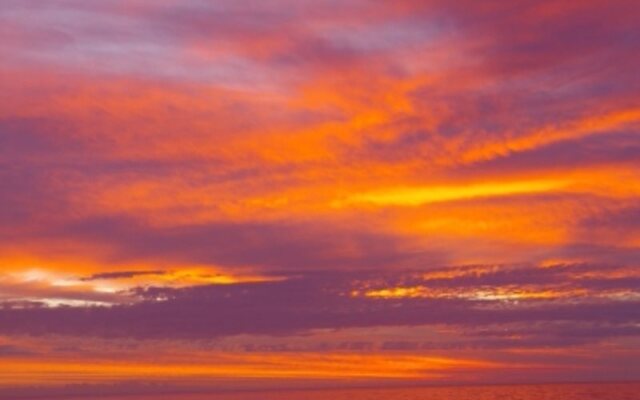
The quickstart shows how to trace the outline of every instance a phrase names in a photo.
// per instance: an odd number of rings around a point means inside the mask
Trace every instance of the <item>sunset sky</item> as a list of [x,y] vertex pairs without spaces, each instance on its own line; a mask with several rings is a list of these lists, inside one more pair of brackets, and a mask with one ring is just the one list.
[[640,9],[638,0],[533,1],[411,0],[0,0],[0,389],[42,392],[79,384],[121,390],[145,390],[159,384],[191,389],[618,380],[640,380]]

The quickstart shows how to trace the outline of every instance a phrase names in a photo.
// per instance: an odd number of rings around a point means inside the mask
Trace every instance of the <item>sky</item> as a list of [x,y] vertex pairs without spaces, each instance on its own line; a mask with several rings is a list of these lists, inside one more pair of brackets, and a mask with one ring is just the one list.
[[82,387],[96,391],[219,390],[334,386],[624,380],[640,380],[640,45],[640,2],[633,0],[538,1],[350,0],[100,0],[0,0],[0,392],[49,393]]

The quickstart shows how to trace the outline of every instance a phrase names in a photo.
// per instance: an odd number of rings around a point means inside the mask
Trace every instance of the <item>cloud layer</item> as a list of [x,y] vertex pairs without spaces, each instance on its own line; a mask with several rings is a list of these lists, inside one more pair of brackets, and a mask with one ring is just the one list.
[[[615,366],[638,342],[640,227],[640,108],[639,5],[636,0],[541,3],[537,1],[332,1],[157,1],[3,0],[0,20],[0,274],[0,360],[58,360],[54,349],[43,350],[47,341],[107,340],[155,343],[137,356],[152,354],[158,339],[182,348],[181,340],[222,341],[226,356],[244,357],[247,349],[283,349],[293,353],[362,352],[374,358],[388,350],[463,360],[471,359],[514,366],[562,364],[559,369],[538,369],[533,379],[639,378],[639,371]],[[497,380],[505,370],[472,368],[433,375],[433,380]],[[98,362],[109,355],[100,342],[79,353],[77,362]],[[265,366],[260,357],[247,361],[246,375]],[[593,368],[581,375],[577,364]],[[136,356],[121,355],[125,365]],[[317,363],[335,366],[335,358]]]

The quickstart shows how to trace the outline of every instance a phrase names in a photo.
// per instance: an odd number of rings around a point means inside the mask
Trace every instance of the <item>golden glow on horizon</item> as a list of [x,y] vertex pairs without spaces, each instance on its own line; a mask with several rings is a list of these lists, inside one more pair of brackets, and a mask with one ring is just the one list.
[[264,353],[222,353],[209,355],[210,363],[203,363],[197,360],[187,363],[165,360],[160,362],[97,360],[51,360],[5,359],[0,363],[0,386],[44,384],[65,384],[77,382],[89,383],[140,380],[166,381],[197,380],[204,382],[211,379],[272,379],[277,378],[327,380],[358,379],[418,379],[441,378],[456,370],[497,368],[502,365],[494,362],[418,355],[389,354],[323,353],[302,353],[286,354]]

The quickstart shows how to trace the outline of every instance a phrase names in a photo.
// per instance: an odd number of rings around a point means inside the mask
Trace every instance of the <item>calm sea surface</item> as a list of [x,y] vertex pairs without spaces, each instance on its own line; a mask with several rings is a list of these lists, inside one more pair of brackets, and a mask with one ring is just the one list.
[[400,389],[356,389],[334,390],[267,392],[255,393],[181,395],[151,396],[117,396],[118,400],[140,400],[163,399],[188,400],[390,400],[541,400],[640,400],[640,383],[610,384],[578,384],[495,386],[414,388]]

